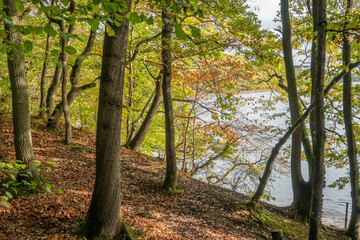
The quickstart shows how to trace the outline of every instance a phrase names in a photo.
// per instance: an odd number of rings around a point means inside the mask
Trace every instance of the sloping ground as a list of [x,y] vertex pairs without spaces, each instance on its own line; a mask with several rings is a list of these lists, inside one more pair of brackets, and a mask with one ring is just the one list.
[[[122,163],[123,197],[122,208],[126,222],[135,230],[141,234],[139,239],[268,239],[272,228],[284,227],[287,232],[286,239],[306,239],[306,226],[267,211],[254,215],[249,212],[243,203],[247,201],[248,197],[235,192],[198,181],[179,172],[179,190],[170,193],[161,188],[161,184],[165,171],[163,160],[150,157],[122,148]],[[62,137],[61,133],[46,130],[37,120],[32,120],[34,149],[37,159],[43,162],[50,161],[59,166],[51,172],[43,175],[63,190],[64,194],[36,194],[9,200],[10,208],[0,207],[0,239],[78,239],[71,235],[72,231],[84,218],[90,202],[93,187],[95,171],[95,135],[74,129],[74,146],[65,146],[62,142]],[[11,123],[0,112],[0,161],[7,161],[15,158]],[[323,239],[343,239],[330,232],[325,234]]]

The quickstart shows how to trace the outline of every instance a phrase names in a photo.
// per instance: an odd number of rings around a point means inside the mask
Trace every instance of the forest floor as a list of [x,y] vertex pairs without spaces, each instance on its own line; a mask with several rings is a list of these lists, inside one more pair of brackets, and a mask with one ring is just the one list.
[[[264,208],[258,213],[251,212],[245,205],[249,198],[242,194],[198,181],[179,171],[178,178],[179,189],[174,192],[165,191],[160,187],[165,173],[164,161],[126,149],[122,149],[122,209],[125,220],[130,227],[140,234],[138,239],[268,239],[273,229],[283,229],[286,239],[307,239],[307,226],[286,217],[285,211],[264,203]],[[52,161],[59,167],[53,169],[51,173],[44,174],[55,186],[63,190],[62,194],[55,193],[47,194],[35,194],[9,199],[9,208],[0,205],[0,239],[78,239],[70,233],[84,220],[91,198],[95,174],[95,134],[74,129],[74,144],[68,146],[64,145],[62,133],[55,131],[48,131],[38,119],[32,119],[32,130],[33,142],[36,159],[42,162]],[[12,125],[8,114],[0,113],[0,163],[15,159],[12,129]],[[335,240],[346,239],[341,235],[341,231],[325,227],[323,231],[323,239]]]

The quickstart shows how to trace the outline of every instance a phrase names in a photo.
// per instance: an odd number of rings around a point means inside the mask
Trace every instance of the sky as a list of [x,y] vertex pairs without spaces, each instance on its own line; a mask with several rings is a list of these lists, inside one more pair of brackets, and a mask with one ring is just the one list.
[[280,9],[280,0],[248,0],[247,2],[252,8],[253,9],[258,6],[258,10],[255,10],[255,12],[258,16],[262,23],[263,28],[267,29],[268,28],[272,30],[278,25],[278,23],[274,23],[273,20],[275,18],[276,14]]

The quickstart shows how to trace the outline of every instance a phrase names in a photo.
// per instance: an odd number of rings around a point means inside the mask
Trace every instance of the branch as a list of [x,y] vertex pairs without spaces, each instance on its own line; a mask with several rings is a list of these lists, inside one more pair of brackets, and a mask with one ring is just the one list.
[[136,44],[134,52],[130,59],[129,58],[126,62],[126,66],[127,65],[133,62],[136,58],[138,54],[139,50],[139,49],[141,46],[142,45],[153,40],[158,37],[161,36],[161,32],[157,34],[156,35],[142,40]]

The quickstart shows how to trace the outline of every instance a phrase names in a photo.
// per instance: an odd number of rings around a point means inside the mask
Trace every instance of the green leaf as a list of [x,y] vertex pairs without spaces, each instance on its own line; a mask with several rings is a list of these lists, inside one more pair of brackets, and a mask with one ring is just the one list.
[[9,206],[7,200],[3,198],[0,198],[0,202],[7,208],[9,208]]
[[183,30],[179,24],[175,24],[175,35],[181,40],[185,40],[189,37],[188,36]]
[[45,167],[45,171],[49,173],[51,172],[51,169],[49,167]]
[[20,12],[23,12],[24,10],[24,6],[22,2],[18,1],[16,1],[15,4],[16,9]]
[[131,11],[127,12],[124,16],[125,18],[129,19],[131,15],[132,12]]
[[30,184],[28,181],[24,180],[22,180],[23,185],[27,186],[31,185]]
[[130,14],[129,21],[134,24],[139,23],[141,22],[141,18],[140,17],[138,14],[139,13],[133,12]]
[[3,4],[3,0],[0,0],[0,12],[2,10],[4,5]]
[[189,26],[191,30],[191,35],[195,38],[199,38],[201,35],[200,29],[191,25],[189,25]]
[[53,6],[48,6],[44,7],[42,7],[38,10],[40,11],[45,12],[50,12],[53,8]]
[[55,168],[59,167],[53,162],[48,161],[47,164]]
[[88,23],[91,27],[92,30],[95,31],[99,28],[99,20],[97,19],[88,19]]
[[100,0],[93,0],[93,4],[96,5],[97,5],[102,1]]
[[103,2],[102,5],[103,9],[107,12],[109,13],[113,13],[117,11],[118,11],[118,5],[116,3],[112,2]]
[[68,54],[73,55],[77,53],[77,51],[74,47],[70,46],[66,46],[65,49],[65,50]]
[[16,179],[15,175],[11,174],[10,173],[10,178],[14,181],[16,181]]
[[12,170],[11,168],[11,172],[15,174],[19,173],[19,170],[17,168],[13,168]]
[[56,190],[58,194],[62,194],[64,192],[60,189],[58,189]]
[[[0,168],[3,168],[7,165],[5,163],[1,162],[0,163]],[[1,1],[2,0],[0,0],[0,1]]]
[[9,191],[5,191],[6,196],[10,198],[13,198],[13,196]]
[[149,25],[153,25],[154,23],[154,18],[152,17],[150,17],[146,19],[146,23]]
[[33,49],[33,45],[31,41],[27,40],[26,40],[23,45],[24,45],[24,49],[28,52],[31,52]]
[[115,32],[109,24],[107,24],[107,26],[106,30],[108,35],[110,36],[114,36],[115,34]]
[[11,164],[6,164],[6,166],[10,169],[14,168],[13,167],[13,165]]
[[56,36],[57,33],[53,27],[49,24],[48,24],[44,27],[44,31],[48,34],[53,37]]

